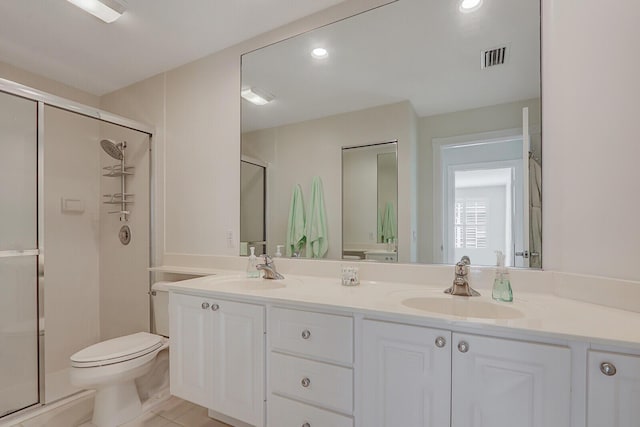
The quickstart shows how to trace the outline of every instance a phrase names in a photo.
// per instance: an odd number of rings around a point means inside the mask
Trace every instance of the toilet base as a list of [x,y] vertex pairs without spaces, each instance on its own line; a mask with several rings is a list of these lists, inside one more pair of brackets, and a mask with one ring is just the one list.
[[92,423],[97,427],[116,427],[127,422],[132,420],[141,414],[142,407],[134,380],[114,384],[102,387],[96,390],[93,418]]

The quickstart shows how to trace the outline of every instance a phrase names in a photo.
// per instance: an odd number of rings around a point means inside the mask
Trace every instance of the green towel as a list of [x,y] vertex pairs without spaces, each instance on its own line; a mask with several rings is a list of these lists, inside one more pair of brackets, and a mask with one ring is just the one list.
[[382,242],[386,243],[390,239],[396,239],[396,227],[395,210],[392,202],[387,202],[385,208],[385,212],[383,221],[382,226],[382,234],[383,238]]
[[304,246],[306,241],[305,226],[305,213],[301,187],[298,183],[294,188],[291,200],[287,231],[286,250],[286,256],[292,257],[294,253],[299,253]]
[[309,215],[306,226],[306,258],[321,258],[325,256],[328,250],[326,212],[324,204],[322,182],[320,177],[314,177],[312,182],[311,197],[309,211]]

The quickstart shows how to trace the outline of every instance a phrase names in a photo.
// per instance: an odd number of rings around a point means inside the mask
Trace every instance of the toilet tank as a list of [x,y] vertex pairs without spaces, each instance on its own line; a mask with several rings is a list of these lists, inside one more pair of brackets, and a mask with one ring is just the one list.
[[171,282],[155,282],[152,286],[151,290],[153,315],[153,331],[154,333],[168,337],[169,335],[169,294],[167,285]]

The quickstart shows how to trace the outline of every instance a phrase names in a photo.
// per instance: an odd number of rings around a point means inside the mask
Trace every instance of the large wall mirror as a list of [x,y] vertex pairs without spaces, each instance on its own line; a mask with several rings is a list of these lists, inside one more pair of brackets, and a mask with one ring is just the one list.
[[[508,266],[541,268],[541,193],[540,0],[484,0],[471,9],[463,9],[470,1],[398,0],[375,9],[243,55],[242,60],[242,156],[258,160],[266,172],[264,210],[255,217],[265,218],[264,249],[271,254],[278,252],[278,245],[299,250],[279,250],[285,256],[295,256],[389,262],[454,263],[467,254],[475,265],[494,265],[496,250],[505,253]],[[262,205],[246,201],[257,193],[241,192],[242,207]],[[395,195],[379,193],[394,188]],[[393,150],[376,153],[374,147]],[[364,159],[376,158],[365,165]]]

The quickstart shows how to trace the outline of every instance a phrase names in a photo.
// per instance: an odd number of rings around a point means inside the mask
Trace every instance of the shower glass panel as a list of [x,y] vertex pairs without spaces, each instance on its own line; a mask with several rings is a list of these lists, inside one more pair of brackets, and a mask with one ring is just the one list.
[[38,341],[37,262],[37,102],[0,92],[0,183],[0,274],[0,416],[39,403]]

